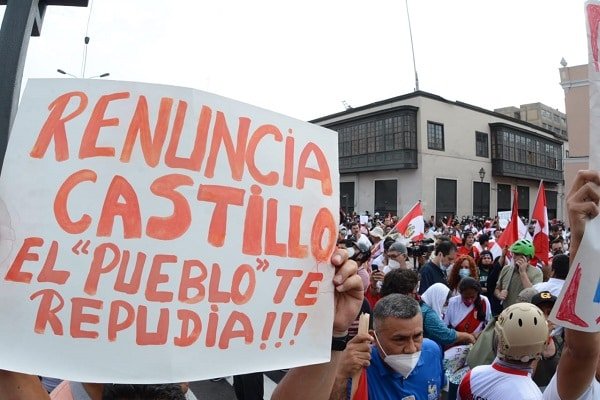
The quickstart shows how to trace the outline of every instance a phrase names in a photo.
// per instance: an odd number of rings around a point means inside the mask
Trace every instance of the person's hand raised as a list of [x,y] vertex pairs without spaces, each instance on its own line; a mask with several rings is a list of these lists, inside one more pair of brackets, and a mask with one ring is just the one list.
[[357,274],[358,267],[356,262],[352,260],[348,260],[348,256],[346,251],[342,249],[338,249],[333,254],[331,258],[331,262],[336,269],[333,281],[335,293],[334,305],[335,303],[333,329],[334,336],[342,336],[338,334],[346,332],[348,328],[356,318],[361,308],[364,296],[364,291],[361,278]]

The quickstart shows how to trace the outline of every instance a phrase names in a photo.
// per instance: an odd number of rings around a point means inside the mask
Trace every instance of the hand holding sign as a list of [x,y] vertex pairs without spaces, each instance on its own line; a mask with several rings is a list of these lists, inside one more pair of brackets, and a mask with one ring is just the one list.
[[594,220],[600,212],[599,204],[600,200],[600,172],[591,171],[579,171],[575,181],[567,197],[567,202],[571,231],[571,247],[570,251],[571,263],[570,271],[557,303],[550,316],[557,325],[590,332],[600,331],[600,301],[596,295],[600,279],[600,269],[597,264],[597,238],[600,233],[600,220]]

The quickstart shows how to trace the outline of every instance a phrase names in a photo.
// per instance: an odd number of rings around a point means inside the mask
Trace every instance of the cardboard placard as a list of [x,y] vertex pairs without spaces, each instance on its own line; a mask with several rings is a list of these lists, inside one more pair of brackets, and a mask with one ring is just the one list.
[[339,203],[337,136],[333,131],[209,93],[185,88],[117,81],[49,79],[29,80],[11,134],[0,181],[0,368],[84,382],[149,383],[188,381],[323,362],[329,360],[333,307],[333,269],[328,261],[335,248]]

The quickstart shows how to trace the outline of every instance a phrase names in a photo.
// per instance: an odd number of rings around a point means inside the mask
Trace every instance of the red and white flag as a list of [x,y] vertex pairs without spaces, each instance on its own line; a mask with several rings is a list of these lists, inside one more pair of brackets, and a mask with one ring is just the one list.
[[452,234],[450,238],[453,243],[457,245],[462,245],[462,238],[459,231],[457,230],[455,230],[453,234]]
[[407,214],[403,216],[395,226],[394,229],[406,238],[413,240],[421,240],[424,236],[424,223],[421,203],[420,201],[415,204]]
[[[502,248],[510,246],[521,237],[520,234],[520,225],[524,225],[518,215],[518,196],[517,191],[513,189],[513,199],[512,208],[511,219],[506,228],[497,241],[497,244]],[[527,230],[525,226],[525,233]]]
[[536,221],[534,229],[533,242],[535,249],[535,255],[537,259],[548,265],[549,247],[549,227],[545,189],[542,181],[541,180],[534,208],[531,217]]

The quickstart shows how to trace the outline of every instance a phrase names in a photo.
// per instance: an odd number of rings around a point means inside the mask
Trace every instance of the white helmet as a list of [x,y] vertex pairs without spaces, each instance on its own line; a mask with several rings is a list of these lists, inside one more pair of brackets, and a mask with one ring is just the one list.
[[541,310],[536,306],[530,303],[516,303],[505,309],[500,315],[495,325],[495,331],[498,342],[498,357],[506,359],[527,362],[540,357],[543,350],[549,334],[546,318]]

